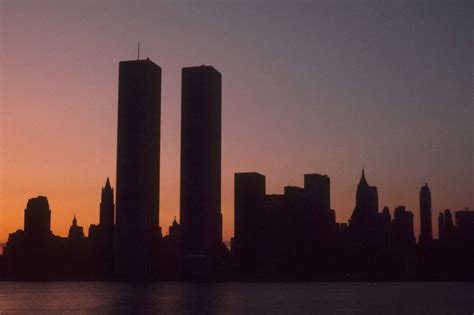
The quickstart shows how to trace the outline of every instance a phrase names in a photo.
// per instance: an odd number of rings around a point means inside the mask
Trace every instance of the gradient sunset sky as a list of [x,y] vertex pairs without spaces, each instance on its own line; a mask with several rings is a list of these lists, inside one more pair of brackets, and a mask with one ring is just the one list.
[[473,206],[474,179],[473,104],[473,1],[335,1],[319,2],[229,1],[212,2],[190,1],[0,1],[0,241],[6,241],[8,234],[23,227],[24,208],[29,197],[47,195],[52,212],[52,229],[55,234],[66,236],[74,213],[85,230],[99,219],[100,190],[108,176],[115,187],[118,68],[118,61],[136,59],[137,42],[141,42],[141,57],[148,57],[162,67],[161,175],[160,224],[166,233],[174,215],[179,217],[180,105],[181,67],[204,64],[214,65],[223,75],[222,209],[225,241],[233,235],[233,172],[257,171],[267,176],[267,193],[282,193],[284,185],[302,185],[304,173],[328,174],[331,179],[331,199],[337,222],[347,222],[354,207],[356,186],[364,165],[369,184],[378,186],[380,207],[404,205],[415,213],[415,235],[419,233],[419,189],[427,181],[432,191],[434,232],[437,236],[437,215],[444,209],[458,210]]

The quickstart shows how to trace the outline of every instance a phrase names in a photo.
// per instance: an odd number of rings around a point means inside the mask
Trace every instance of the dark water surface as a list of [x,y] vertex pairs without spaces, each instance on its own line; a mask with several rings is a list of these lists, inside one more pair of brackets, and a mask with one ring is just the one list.
[[72,282],[44,283],[22,283],[0,282],[0,314],[11,312],[25,312],[38,314],[50,312],[63,313],[174,313],[197,314],[474,314],[474,283],[289,283],[230,283],[208,284],[160,283],[145,284]]

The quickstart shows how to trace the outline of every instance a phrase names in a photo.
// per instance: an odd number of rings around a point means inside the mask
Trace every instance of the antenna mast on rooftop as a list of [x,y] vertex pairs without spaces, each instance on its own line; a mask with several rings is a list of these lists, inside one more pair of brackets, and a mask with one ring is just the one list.
[[137,60],[139,60],[140,56],[140,44],[138,41],[138,47]]

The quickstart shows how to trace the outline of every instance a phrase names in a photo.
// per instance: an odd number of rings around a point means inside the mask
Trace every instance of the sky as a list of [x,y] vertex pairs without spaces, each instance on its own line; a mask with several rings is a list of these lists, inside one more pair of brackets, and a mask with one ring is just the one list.
[[469,1],[359,1],[341,0],[322,2],[230,1],[207,2],[195,1],[22,1],[0,1],[0,242],[5,241],[10,233],[23,228],[24,209],[28,199],[40,195],[47,195],[52,213],[52,229],[55,234],[66,236],[74,214],[87,233],[89,225],[98,223],[101,188],[109,176],[115,187],[118,74],[118,61],[137,59],[137,43],[141,42],[141,58],[148,57],[162,67],[162,86],[160,223],[165,234],[175,215],[179,221],[180,86],[181,67],[204,64],[212,65],[222,73],[222,204],[224,240],[229,240],[233,233],[233,176],[235,172],[256,171],[266,175],[267,193],[282,193],[284,185],[303,185],[304,173],[328,174],[331,179],[331,202],[338,222],[347,222],[354,208],[356,187],[364,166],[368,183],[378,187],[380,208],[388,206],[392,214],[395,206],[404,205],[415,214],[415,235],[419,233],[419,189],[427,181],[432,193],[434,234],[437,235],[437,215],[444,209],[460,210],[473,205],[474,180],[473,103],[473,4]]

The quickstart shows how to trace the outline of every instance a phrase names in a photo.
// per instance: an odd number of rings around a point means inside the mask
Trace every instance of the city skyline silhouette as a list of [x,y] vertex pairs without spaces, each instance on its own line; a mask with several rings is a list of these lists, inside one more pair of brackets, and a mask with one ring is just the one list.
[[0,313],[223,314],[474,314],[474,15],[474,0],[428,1],[382,0],[148,1],[112,1],[0,0]]
[[[435,234],[439,239],[439,231],[436,227],[434,230],[431,226],[433,225],[437,227],[435,214],[439,214],[440,215],[444,214],[445,210],[446,209],[442,210],[439,210],[434,213],[430,212],[430,213],[425,214],[424,224],[429,226],[429,232],[425,232],[425,233],[429,233],[430,237],[428,238],[432,239]],[[423,220],[421,218],[422,214],[422,210],[421,200],[418,208],[420,213],[419,213],[418,217],[420,217],[419,221],[417,222],[421,225],[420,226],[415,226],[415,232],[416,230],[415,236],[418,241],[421,236],[422,230],[421,226]],[[156,125],[157,123],[158,133],[158,153],[157,157],[158,165],[159,167],[160,155],[159,153],[160,149],[160,118],[159,116]],[[158,184],[158,189],[154,189],[158,191],[156,195],[159,201],[159,198],[160,193],[159,187],[160,177],[158,172],[157,180]],[[154,63],[148,58],[144,59],[136,59],[139,61],[145,62],[152,62],[150,63],[154,65]],[[161,97],[161,80],[160,78],[160,83],[158,89],[157,87],[158,94],[157,94],[160,99]],[[156,218],[159,224],[159,213],[160,207],[158,206],[155,208],[157,209]],[[230,246],[230,240],[232,236],[232,234],[229,238],[229,239],[223,241],[228,245],[226,246]],[[364,183],[366,183],[365,181],[364,168],[362,168],[362,178]],[[109,175],[111,176],[107,176],[107,181],[108,185],[110,185],[109,181],[109,177],[114,178],[114,174]],[[429,207],[431,210],[431,197],[429,197]],[[427,188],[427,183],[425,183],[425,186],[423,186],[421,191],[423,191],[423,189]],[[189,69],[197,68],[196,69],[200,68],[200,66],[199,66],[195,66],[197,67],[189,67]],[[350,221],[350,216],[348,220],[349,221],[343,222],[345,221],[337,221],[342,223],[346,223]],[[388,206],[382,202],[384,201],[381,201],[381,205],[386,206],[384,207]],[[128,149],[131,151],[129,152],[134,152],[138,147],[132,150]],[[165,228],[158,224],[159,229]],[[132,138],[128,141],[135,141],[137,140]],[[158,106],[158,114],[160,111],[160,106]],[[131,99],[132,103],[135,101],[132,97]],[[76,216],[76,212],[74,212],[74,219]],[[175,215],[173,221],[177,220],[176,219],[176,216]],[[466,206],[465,209],[469,209],[469,206]],[[133,63],[133,59],[132,61],[128,61],[129,63]],[[284,190],[286,186],[285,184],[285,186],[281,188]],[[356,195],[355,201],[357,202],[357,197]],[[137,135],[141,135],[140,131]],[[461,208],[457,210],[461,210],[465,208]],[[127,60],[122,62],[127,63]],[[433,231],[438,232],[438,233],[433,233]],[[160,70],[160,77],[161,75],[161,68]],[[102,213],[100,213],[101,218],[102,217]],[[152,182],[156,182],[154,181],[149,181]],[[377,199],[377,203],[378,205],[378,200]],[[421,193],[420,191],[420,195],[421,197]],[[354,213],[352,213],[353,217]],[[203,64],[201,67],[204,66]],[[212,68],[212,66],[209,67]],[[182,68],[185,69],[187,68]],[[29,196],[32,197],[34,196]],[[139,54],[138,57],[139,58]]]
[[331,281],[472,280],[474,276],[471,266],[474,256],[474,211],[468,209],[453,211],[447,209],[438,216],[439,239],[432,239],[432,195],[427,182],[419,190],[420,237],[417,243],[414,226],[414,213],[401,203],[391,212],[387,205],[380,211],[378,187],[369,184],[363,167],[355,196],[355,207],[348,222],[337,222],[337,213],[331,206],[331,181],[329,176],[316,173],[304,174],[304,187],[286,185],[283,194],[267,194],[265,176],[256,172],[234,173],[234,227],[236,232],[228,249],[222,239],[221,186],[222,74],[213,67],[204,65],[182,68],[180,197],[181,203],[179,222],[175,218],[164,236],[159,223],[162,70],[149,58],[140,61],[138,54],[137,60],[121,61],[119,67],[116,196],[108,177],[102,189],[98,224],[90,224],[87,237],[74,214],[67,238],[57,236],[51,228],[52,213],[47,196],[29,197],[24,213],[24,228],[11,233],[0,257],[0,279],[13,280],[172,281]]
[[[179,46],[204,48],[206,36],[195,36],[198,40],[186,41],[198,33],[183,26],[175,29],[189,31],[180,36],[176,31],[161,34],[177,40],[169,47],[154,38],[153,32],[146,30],[145,40],[134,38],[111,48],[116,42],[110,39],[101,46],[109,53],[106,62],[99,48],[91,49],[90,43],[80,50],[72,38],[86,35],[85,31],[66,25],[72,36],[61,40],[50,35],[41,43],[31,43],[35,27],[44,34],[57,34],[50,31],[58,18],[49,11],[50,7],[32,7],[30,18],[17,33],[13,31],[14,20],[25,14],[11,5],[1,4],[6,13],[3,43],[6,63],[3,72],[9,79],[2,87],[2,192],[0,242],[6,242],[9,233],[22,226],[25,200],[38,195],[48,196],[53,213],[51,225],[56,234],[67,236],[74,212],[84,228],[97,222],[97,206],[105,177],[115,182],[115,172],[116,72],[115,61],[135,56],[137,40],[142,42],[142,56],[149,56],[164,68],[163,96],[160,222],[165,231],[179,212],[179,68],[190,64],[213,63],[224,75],[223,93],[222,204],[224,241],[233,237],[233,172],[257,171],[267,175],[268,192],[281,193],[286,185],[303,186],[302,174],[317,172],[331,176],[331,201],[338,222],[347,222],[352,214],[356,186],[362,166],[370,173],[371,184],[378,187],[380,208],[386,205],[392,210],[401,203],[414,212],[415,238],[419,236],[418,191],[422,183],[429,182],[433,198],[432,212],[433,236],[437,238],[437,217],[444,209],[459,210],[472,205],[472,140],[468,128],[473,106],[469,106],[469,49],[471,41],[466,39],[468,20],[459,8],[446,5],[429,6],[430,16],[423,15],[422,8],[413,5],[409,14],[399,5],[371,5],[377,14],[368,18],[365,24],[359,21],[357,8],[349,8],[347,14],[336,13],[332,6],[312,7],[315,13],[329,16],[314,23],[301,7],[276,7],[264,14],[262,21],[274,21],[280,36],[294,44],[294,51],[275,39],[263,45],[273,32],[256,18],[249,18],[248,25],[260,29],[227,58],[225,52],[232,52],[232,41],[223,41],[222,47],[200,53],[183,53]],[[105,9],[99,5],[86,31],[99,29],[102,23],[110,27],[116,25],[127,5],[111,9],[118,15],[116,21],[99,20]],[[222,31],[231,29],[230,38],[235,39],[249,31],[234,21],[252,9],[244,7],[238,10],[236,17],[225,23]],[[219,10],[204,7],[189,21],[203,30],[210,30],[206,18],[219,16]],[[382,23],[380,32],[369,32],[389,11],[395,18],[394,24]],[[184,22],[189,16],[164,7],[163,12]],[[285,14],[301,18],[299,23],[278,20]],[[63,6],[64,15],[74,21],[79,16]],[[93,45],[103,39],[87,32]],[[129,34],[147,29],[141,24],[137,24]],[[322,32],[309,32],[321,25],[330,36]],[[402,23],[419,31],[411,35]],[[337,25],[331,18],[339,22],[346,18],[348,26]],[[434,25],[439,19],[452,28]],[[214,29],[211,33],[222,39],[224,34]],[[20,39],[30,45],[21,50]],[[439,44],[438,36],[452,45]],[[144,14],[143,21],[149,21],[151,16]],[[234,62],[237,56],[242,57],[242,63]],[[87,9],[79,4],[80,13]],[[31,73],[32,64],[37,70]]]
[[[223,82],[222,179],[223,238],[228,242],[233,234],[233,173],[254,170],[266,174],[268,192],[281,193],[285,185],[303,185],[302,174],[316,172],[330,175],[333,186],[332,201],[338,220],[346,222],[351,215],[360,170],[363,165],[379,190],[381,206],[393,207],[401,202],[414,211],[418,208],[418,188],[425,182],[429,182],[433,196],[433,218],[446,208],[463,209],[472,205],[473,180],[470,82],[471,47],[469,5],[444,4],[370,3],[364,6],[337,4],[281,4],[267,7],[256,4],[183,6],[185,10],[156,4],[139,7],[125,3],[112,6],[77,4],[73,10],[68,4],[30,3],[27,8],[2,1],[2,73],[1,136],[2,151],[1,166],[0,243],[7,240],[8,232],[20,227],[26,198],[38,195],[48,195],[53,210],[52,229],[66,237],[74,212],[85,227],[97,221],[96,204],[101,201],[98,191],[107,176],[115,184],[117,76],[116,61],[136,58],[136,42],[141,42],[141,59],[149,57],[161,65],[165,78],[163,82],[162,117],[160,223],[167,228],[179,212],[180,109],[180,68],[189,65],[211,64],[226,74]],[[419,236],[419,217],[415,216],[415,235]],[[437,226],[433,220],[433,235],[438,236]]]

